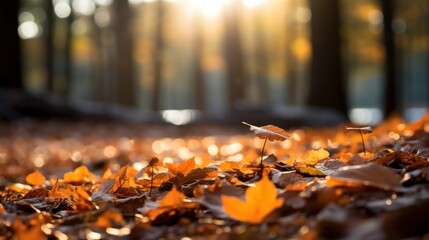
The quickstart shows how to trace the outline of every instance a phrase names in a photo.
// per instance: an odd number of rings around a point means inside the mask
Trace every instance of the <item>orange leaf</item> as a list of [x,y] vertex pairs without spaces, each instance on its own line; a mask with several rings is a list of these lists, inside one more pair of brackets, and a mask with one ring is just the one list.
[[84,165],[77,168],[72,172],[68,172],[64,174],[64,181],[67,182],[91,182],[95,181],[95,177],[94,174],[89,171],[86,166],[85,167]]
[[121,168],[120,168],[116,174],[115,180],[115,184],[109,193],[113,193],[117,191],[122,188],[127,189],[125,188],[130,188],[138,186],[137,185],[134,179],[135,175],[137,174],[137,170],[131,166],[127,165]]
[[185,176],[194,169],[195,169],[196,166],[195,159],[194,157],[191,158],[177,165],[169,163],[166,163],[166,166],[169,170],[170,175],[175,176],[180,173],[184,175],[182,176]]
[[179,191],[177,190],[175,186],[174,185],[172,189],[159,203],[159,207],[178,207],[183,204],[186,197]]
[[267,177],[263,177],[260,181],[256,183],[255,187],[251,187],[246,190],[245,197],[246,199],[244,201],[238,198],[229,196],[222,196],[223,209],[228,216],[239,221],[256,224],[260,223],[274,210],[282,206],[284,199],[277,199],[277,190],[275,186]]
[[0,214],[5,213],[6,213],[6,211],[2,204],[0,202]]
[[28,183],[34,186],[38,186],[42,184],[46,179],[38,170],[35,170],[35,171],[27,175],[25,179],[27,183]]
[[235,172],[241,169],[239,163],[231,161],[224,161],[219,165],[219,169],[223,172]]
[[111,227],[120,227],[124,225],[125,225],[125,221],[121,213],[118,209],[114,208],[110,208],[97,218],[96,225],[98,227],[104,229]]
[[330,154],[329,153],[329,152],[322,148],[317,150],[312,150],[308,151],[305,157],[305,164],[308,165],[314,165],[320,161],[320,160],[328,158]]
[[268,125],[260,127],[255,126],[245,122],[241,122],[244,124],[250,126],[250,130],[254,132],[259,138],[263,139],[267,139],[271,141],[276,141],[274,140],[283,141],[289,138],[289,134],[284,130],[276,126],[272,125]]

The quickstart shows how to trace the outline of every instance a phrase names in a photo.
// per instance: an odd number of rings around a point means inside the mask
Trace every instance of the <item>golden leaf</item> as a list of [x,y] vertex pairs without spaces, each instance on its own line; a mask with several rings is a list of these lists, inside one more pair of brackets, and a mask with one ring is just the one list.
[[328,158],[330,154],[329,153],[329,152],[322,148],[317,150],[312,150],[308,151],[305,157],[305,164],[308,165],[314,165],[320,161],[320,160]]
[[71,183],[72,182],[91,182],[95,181],[95,177],[94,174],[89,171],[86,166],[82,165],[74,170],[73,172],[68,172],[64,174],[64,181],[67,182]]
[[251,187],[246,190],[245,196],[246,200],[242,200],[238,198],[229,196],[222,196],[223,209],[227,215],[234,219],[238,220],[238,221],[256,224],[260,223],[274,210],[282,206],[284,199],[277,199],[277,190],[275,186],[267,177],[263,177],[260,181],[256,183],[255,187]]
[[27,183],[28,183],[34,186],[38,186],[42,184],[46,179],[38,170],[35,170],[35,171],[27,175],[25,179]]

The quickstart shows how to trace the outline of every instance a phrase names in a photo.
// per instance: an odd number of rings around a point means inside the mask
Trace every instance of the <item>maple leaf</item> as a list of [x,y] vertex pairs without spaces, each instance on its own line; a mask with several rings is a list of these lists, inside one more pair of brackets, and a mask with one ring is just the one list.
[[267,177],[263,177],[260,181],[255,184],[255,187],[250,187],[246,190],[245,195],[245,200],[240,199],[235,197],[227,196],[222,196],[223,209],[227,215],[236,220],[247,223],[258,224],[264,221],[265,218],[274,210],[282,206],[284,201],[283,199],[277,197],[277,190],[275,186]]
[[170,176],[173,177],[179,174],[183,174],[183,176],[185,176],[193,170],[194,170],[196,166],[195,159],[196,158],[192,157],[191,158],[177,165],[171,163],[167,163],[164,165],[168,168]]
[[250,126],[250,130],[254,132],[259,138],[263,139],[267,139],[271,141],[276,141],[274,140],[283,141],[289,138],[289,134],[284,130],[276,126],[272,125],[268,125],[260,127],[255,126],[245,122],[241,122],[244,124]]
[[42,184],[46,179],[38,170],[35,170],[35,171],[27,175],[25,179],[27,183],[28,183],[34,186],[38,186]]
[[187,197],[182,193],[174,186],[171,190],[167,193],[164,198],[160,200],[158,205],[155,209],[151,209],[147,211],[144,207],[138,210],[147,215],[151,221],[159,222],[160,221],[167,221],[161,218],[169,218],[174,217],[175,214],[180,215],[180,211],[184,212],[191,211],[199,205],[194,202],[185,201]]

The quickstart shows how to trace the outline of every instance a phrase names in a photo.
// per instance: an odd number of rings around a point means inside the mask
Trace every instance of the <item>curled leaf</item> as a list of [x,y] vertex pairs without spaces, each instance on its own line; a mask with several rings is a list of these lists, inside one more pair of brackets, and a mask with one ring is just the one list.
[[259,138],[264,139],[269,139],[267,140],[273,141],[277,140],[279,141],[283,141],[289,138],[289,134],[284,130],[276,126],[272,125],[268,125],[260,127],[255,126],[245,122],[241,122],[244,124],[249,126],[251,131],[255,131],[254,132]]
[[373,129],[369,126],[365,126],[367,127],[346,127],[346,130],[355,131],[361,132],[361,133],[365,134],[372,133],[373,131]]

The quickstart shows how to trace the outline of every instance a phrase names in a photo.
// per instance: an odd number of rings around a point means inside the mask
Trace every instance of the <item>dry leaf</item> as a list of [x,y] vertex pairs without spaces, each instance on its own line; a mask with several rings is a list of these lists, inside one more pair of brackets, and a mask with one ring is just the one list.
[[360,165],[343,167],[339,169],[331,175],[326,178],[328,186],[339,186],[362,187],[366,187],[366,186],[378,188],[385,190],[395,190],[401,186],[401,177],[397,174],[391,169],[378,164],[370,163],[368,164]]
[[373,131],[373,129],[369,126],[365,126],[367,127],[346,127],[346,130],[356,131],[360,132],[364,134],[372,133]]
[[178,207],[182,205],[183,204],[186,197],[173,186],[172,190],[159,202],[159,207]]
[[177,175],[180,173],[184,175],[182,176],[185,176],[190,172],[196,168],[195,158],[193,157],[181,163],[177,164],[167,163],[165,164],[169,171],[170,176],[172,177]]
[[111,209],[106,210],[103,214],[98,217],[96,223],[95,223],[97,227],[104,229],[111,227],[116,228],[124,226],[126,222],[125,221],[121,213],[118,209],[114,208],[109,208]]
[[68,172],[64,174],[64,181],[70,183],[89,182],[93,182],[95,181],[95,177],[93,173],[90,172],[86,166],[82,165],[74,170],[73,172]]
[[255,187],[249,187],[246,191],[245,196],[245,200],[240,199],[235,197],[227,196],[222,196],[223,209],[227,215],[236,220],[249,223],[258,224],[264,221],[265,218],[274,210],[282,206],[284,200],[277,198],[277,190],[275,186],[267,177],[263,177],[260,181],[255,184]]
[[46,179],[38,170],[35,170],[35,171],[27,175],[25,179],[27,183],[28,183],[34,186],[38,186],[42,184]]
[[236,162],[230,161],[225,161],[220,164],[219,165],[219,169],[223,172],[235,172],[240,170],[240,164]]
[[263,139],[267,139],[271,141],[276,141],[274,140],[283,141],[289,138],[289,134],[284,130],[276,126],[272,125],[268,125],[260,127],[255,126],[245,122],[241,122],[244,124],[250,126],[250,130],[254,132],[259,138]]
[[328,158],[330,154],[329,153],[329,152],[322,148],[321,148],[317,150],[311,150],[306,153],[305,160],[305,164],[308,165],[313,165],[317,164],[320,160]]

